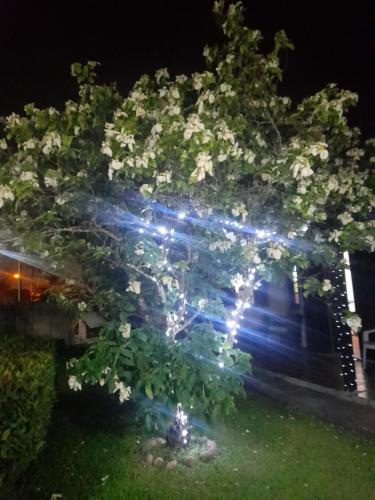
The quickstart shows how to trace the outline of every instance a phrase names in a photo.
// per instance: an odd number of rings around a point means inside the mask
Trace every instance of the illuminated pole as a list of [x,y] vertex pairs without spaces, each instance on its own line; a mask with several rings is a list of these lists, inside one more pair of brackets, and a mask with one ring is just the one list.
[[351,392],[357,390],[357,383],[353,351],[351,328],[346,323],[344,316],[344,311],[348,309],[348,301],[347,297],[345,277],[343,269],[332,270],[332,283],[334,290],[332,299],[333,327],[336,339],[336,350],[340,357],[341,373],[343,380],[344,390]]

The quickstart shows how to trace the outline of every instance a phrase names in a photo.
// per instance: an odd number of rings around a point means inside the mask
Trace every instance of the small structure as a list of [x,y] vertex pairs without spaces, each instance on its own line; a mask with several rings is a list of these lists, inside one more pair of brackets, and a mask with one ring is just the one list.
[[105,320],[101,317],[95,312],[91,310],[91,312],[82,313],[80,318],[75,320],[72,324],[71,335],[71,343],[74,345],[78,345],[92,343],[96,341],[101,327],[105,324]]

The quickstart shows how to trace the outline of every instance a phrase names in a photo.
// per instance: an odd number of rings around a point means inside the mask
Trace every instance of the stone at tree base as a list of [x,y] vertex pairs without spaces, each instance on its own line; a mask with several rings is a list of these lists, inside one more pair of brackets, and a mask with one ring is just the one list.
[[207,439],[206,446],[206,448],[201,452],[199,456],[202,461],[208,461],[216,455],[218,451],[217,445],[215,441]]
[[145,463],[148,465],[152,465],[154,458],[152,454],[150,453],[148,453],[145,458]]
[[177,460],[173,460],[169,461],[166,465],[166,469],[168,470],[172,470],[176,469],[177,465]]
[[155,465],[153,466],[159,467],[163,467],[164,463],[164,459],[162,457],[159,457],[155,458],[153,464]]
[[216,450],[217,449],[217,445],[215,441],[213,440],[211,440],[207,439],[206,444],[207,449],[211,449],[212,448]]

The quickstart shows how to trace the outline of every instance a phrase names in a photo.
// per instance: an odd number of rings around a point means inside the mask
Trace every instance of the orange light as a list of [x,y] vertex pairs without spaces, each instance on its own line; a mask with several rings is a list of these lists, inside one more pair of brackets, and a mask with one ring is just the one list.
[[14,275],[13,273],[13,277],[16,279],[19,279],[20,278],[20,274],[19,273],[15,273]]

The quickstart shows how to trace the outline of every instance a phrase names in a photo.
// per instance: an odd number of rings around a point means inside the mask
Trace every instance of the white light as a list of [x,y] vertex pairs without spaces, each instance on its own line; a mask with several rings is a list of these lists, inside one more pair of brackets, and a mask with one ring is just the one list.
[[237,325],[236,321],[232,320],[228,320],[226,323],[229,328],[235,328]]
[[218,365],[220,368],[224,368],[224,362],[222,361],[221,360],[218,364]]
[[182,436],[185,437],[188,435],[188,431],[185,429],[183,429],[182,432]]
[[140,232],[141,234],[144,233],[144,229],[142,228],[140,228],[139,230],[139,234]]
[[264,238],[265,234],[266,234],[264,230],[256,230],[256,233],[259,238]]
[[347,296],[349,311],[354,312],[356,311],[355,304],[354,292],[352,280],[352,275],[350,265],[350,261],[349,254],[346,250],[346,252],[344,252],[344,258],[345,262],[348,267],[345,271],[346,292]]
[[162,226],[158,227],[158,230],[160,234],[164,234],[163,235],[168,233],[168,229],[166,227]]
[[182,212],[178,214],[178,219],[182,220],[183,219],[186,217],[186,213]]

